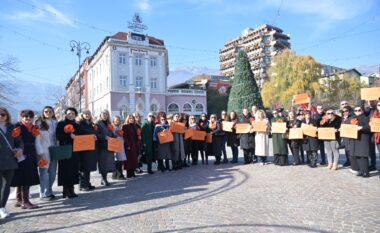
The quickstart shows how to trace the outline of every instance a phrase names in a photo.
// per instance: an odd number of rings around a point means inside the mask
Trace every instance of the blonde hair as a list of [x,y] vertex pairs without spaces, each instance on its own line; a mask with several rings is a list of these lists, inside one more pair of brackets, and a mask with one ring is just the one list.
[[265,111],[261,110],[257,110],[256,114],[256,118],[261,118],[258,116],[260,116],[262,112],[263,114],[263,118],[261,119],[266,119],[266,115]]

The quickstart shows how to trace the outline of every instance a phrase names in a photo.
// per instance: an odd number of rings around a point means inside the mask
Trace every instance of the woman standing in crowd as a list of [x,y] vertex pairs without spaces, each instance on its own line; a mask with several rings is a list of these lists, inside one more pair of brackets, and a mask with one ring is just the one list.
[[[318,160],[317,152],[319,147],[318,146],[318,141],[317,137],[306,136],[304,140],[303,148],[306,152],[308,162],[309,161],[310,161],[308,165],[309,165],[309,167],[313,168],[317,167],[317,158]],[[313,119],[311,117],[309,109],[304,111],[305,117],[305,118],[303,122],[304,124],[309,125],[316,127],[317,126],[317,122]]]
[[[375,143],[377,147],[377,150],[380,154],[380,134],[379,132],[375,132],[374,134],[373,132],[373,137],[374,143]],[[376,105],[376,110],[375,110],[371,119],[374,118],[380,118],[380,101],[378,101]]]
[[266,118],[266,113],[262,110],[258,110],[256,114],[256,122],[262,122],[266,124],[266,131],[264,132],[256,132],[255,139],[255,155],[259,157],[261,162],[261,165],[266,165],[267,157],[269,154],[269,136],[268,136],[270,129],[269,122]]
[[[224,159],[223,157],[223,163],[228,163],[226,148],[227,136],[226,132],[222,131],[222,137],[221,148]],[[221,126],[223,121],[227,120],[227,112],[223,110],[221,113],[221,114],[220,121],[219,119]]]
[[36,147],[35,143],[36,137],[40,137],[40,132],[38,128],[33,125],[34,112],[30,110],[22,110],[20,113],[21,122],[17,123],[15,130],[20,132],[21,136],[24,146],[24,150],[25,160],[19,162],[18,167],[13,178],[11,186],[13,187],[17,187],[17,201],[16,206],[25,209],[31,209],[38,208],[38,206],[31,203],[29,199],[29,194],[30,186],[37,185],[40,183],[39,179],[37,165],[38,167],[38,160],[36,151]]
[[[199,151],[202,146],[203,148],[203,141],[192,140],[190,136],[189,141],[189,146],[191,151],[192,165],[197,165],[198,163],[198,149]],[[196,122],[196,119],[194,115],[191,115],[189,118],[189,127],[187,128],[191,129],[190,128],[194,130],[200,130],[199,127]]]
[[[275,158],[274,160],[274,164],[277,165],[284,166],[288,165],[288,149],[287,142],[285,138],[285,134],[279,133],[272,133],[273,153]],[[279,115],[278,111],[274,110],[273,113],[274,117],[272,121],[272,122],[277,123],[285,123],[286,119],[283,117],[279,116]]]
[[[169,163],[169,161],[171,157],[171,143],[166,143],[160,144],[158,137],[158,133],[169,130],[169,126],[166,119],[166,113],[162,113],[157,115],[159,121],[160,122],[156,124],[154,129],[153,140],[155,144],[157,156],[158,164],[158,169],[162,172],[166,170],[171,171]],[[165,158],[165,165],[164,167],[163,161]]]
[[228,121],[233,123],[232,132],[227,132],[227,146],[231,147],[232,155],[233,157],[231,161],[229,162],[234,163],[238,163],[238,148],[240,141],[236,133],[236,129],[235,127],[238,122],[238,118],[236,112],[233,111],[229,113],[227,120]]
[[[174,139],[172,143],[172,158],[173,168],[174,170],[181,169],[182,169],[182,162],[185,157],[185,151],[183,134],[181,133],[173,133],[173,139]],[[173,115],[173,121],[171,122],[182,122],[182,120],[179,113],[177,113]]]
[[216,165],[219,165],[221,160],[222,148],[222,143],[224,134],[223,130],[222,132],[221,124],[217,119],[216,114],[212,114],[210,117],[210,122],[209,126],[211,131],[212,139],[212,149],[213,153],[215,156],[215,160],[217,160],[213,163]]
[[[79,153],[73,151],[71,158],[63,160],[58,160],[58,186],[63,186],[63,198],[73,198],[77,196],[74,190],[74,185],[79,183]],[[73,145],[73,140],[76,134],[79,134],[79,125],[75,122],[75,118],[78,114],[76,109],[70,107],[65,110],[65,120],[58,122],[56,130],[56,138],[61,146],[66,145]]]
[[339,133],[338,129],[339,130],[341,123],[341,119],[339,116],[335,115],[333,110],[330,109],[326,111],[326,114],[327,118],[323,118],[320,123],[320,127],[326,127],[335,128],[336,131],[335,136],[335,140],[324,140],[324,145],[326,152],[328,161],[328,165],[327,168],[329,169],[336,170],[338,169],[339,155],[339,146],[338,141],[340,140]]
[[[188,162],[190,162],[190,157],[191,153],[190,142],[191,138],[187,138],[189,139],[184,139],[184,143],[185,157],[183,161],[183,167],[189,167]],[[189,122],[188,124],[189,119],[189,115],[187,114],[179,114],[181,115],[182,123],[186,124],[185,125],[185,128],[188,129],[189,127]]]
[[355,106],[354,111],[355,116],[353,116],[349,122],[353,125],[358,125],[358,138],[353,140],[349,145],[349,150],[353,157],[354,156],[360,172],[356,175],[364,177],[369,177],[368,155],[369,155],[370,131],[369,122],[368,117],[364,116],[363,109],[359,106]]
[[50,158],[49,147],[57,145],[56,137],[56,133],[57,121],[54,113],[54,109],[50,106],[45,106],[42,111],[42,115],[38,118],[36,122],[36,126],[40,129],[40,136],[36,138],[36,148],[38,156],[46,162],[46,164],[41,164],[38,169],[39,170],[40,184],[40,198],[43,199],[51,200],[55,199],[55,195],[53,193],[52,187],[56,177],[57,167],[57,161]]
[[129,114],[125,120],[125,123],[122,128],[123,129],[124,139],[124,144],[127,160],[126,158],[125,168],[127,171],[127,178],[130,178],[135,177],[135,171],[137,167],[138,169],[138,162],[139,142],[138,133],[137,131],[141,129],[135,124],[135,119],[133,115]]
[[108,141],[107,143],[108,138],[116,138],[116,135],[114,133],[114,128],[111,123],[109,114],[108,110],[103,110],[100,114],[100,119],[96,123],[98,130],[98,146],[97,150],[98,160],[98,169],[102,177],[101,185],[109,186],[110,184],[107,179],[107,172],[114,172],[115,170],[114,156],[114,152],[108,151]]
[[[350,143],[351,143],[353,139],[347,138],[341,138],[342,146],[344,147],[345,153],[347,160],[350,164],[351,168],[350,169],[351,172],[356,173],[358,172],[358,167],[356,161],[349,151]],[[352,113],[353,111],[351,107],[347,105],[342,108],[342,124],[351,124],[350,121],[353,115]]]
[[147,170],[149,174],[153,174],[152,166],[152,162],[156,161],[155,160],[154,157],[154,153],[153,148],[154,150],[153,141],[154,121],[154,114],[153,112],[149,112],[147,116],[147,119],[145,119],[142,125],[142,148],[145,154],[147,166]]
[[[204,132],[209,133],[209,122],[205,113],[202,113],[200,118],[198,122],[199,130]],[[201,155],[202,163],[203,165],[205,161],[205,155],[206,157],[206,164],[208,164],[207,157],[207,143],[204,139],[204,141],[199,141],[200,145],[199,150]]]
[[[126,160],[126,155],[124,145],[121,150],[121,152],[115,152],[115,170],[113,173],[112,178],[116,180],[124,180],[126,179],[124,175],[123,174],[123,164],[125,164]],[[114,132],[118,139],[123,140],[123,146],[125,142],[123,136],[124,134],[122,128],[121,120],[120,116],[115,116],[112,123],[114,128]]]
[[[293,156],[293,165],[299,165],[301,162],[301,156],[303,152],[302,149],[303,140],[301,139],[291,139],[290,142],[292,152]],[[300,128],[303,120],[303,114],[298,112],[297,117],[298,118],[294,118],[294,113],[290,111],[289,116],[288,127],[289,129],[294,128]]]
[[136,168],[136,172],[140,174],[144,172],[143,171],[142,168],[143,164],[141,160],[142,155],[141,140],[141,116],[138,112],[134,112],[136,113],[133,113],[134,120],[135,122],[135,126],[138,138],[138,153],[137,151],[138,157],[138,167]]
[[[16,157],[21,157],[23,152],[23,143],[21,137],[21,133],[20,129],[16,130],[14,126],[11,123],[11,116],[6,108],[0,107],[0,172],[0,217],[1,219],[5,218],[9,216],[9,214],[5,207],[10,193],[10,187],[12,179],[14,175],[15,171],[18,167],[17,161]],[[21,205],[21,190],[19,190],[17,198],[19,205]]]
[[[90,172],[97,170],[97,151],[95,147],[94,150],[80,151],[79,154],[79,165],[80,163],[79,170],[79,186],[81,191],[90,191],[96,188],[91,184],[90,179]],[[91,112],[89,110],[85,110],[80,114],[77,122],[79,126],[79,133],[76,135],[92,135],[96,141],[98,135],[97,127],[93,121]]]
[[[247,164],[253,162],[253,157],[255,149],[255,136],[253,130],[253,129],[248,133],[244,133],[240,135],[240,146],[242,150],[243,148],[244,158],[244,163]],[[247,109],[243,109],[243,113],[239,123],[246,123],[251,124],[252,121],[254,121],[254,118],[250,116],[250,114]]]

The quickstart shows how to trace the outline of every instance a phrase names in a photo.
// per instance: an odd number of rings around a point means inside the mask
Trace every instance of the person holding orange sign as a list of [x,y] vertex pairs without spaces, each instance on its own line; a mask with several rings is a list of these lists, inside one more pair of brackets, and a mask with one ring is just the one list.
[[264,122],[266,125],[266,131],[264,132],[256,132],[255,139],[255,155],[259,158],[261,165],[266,165],[267,163],[267,158],[269,155],[269,134],[270,128],[268,119],[266,119],[266,115],[264,111],[262,110],[258,110],[256,114],[256,122]]
[[[178,133],[172,132],[174,140],[173,141],[171,145],[172,152],[172,156],[173,170],[182,169],[182,162],[185,158],[185,151],[183,134],[182,133]],[[181,122],[182,120],[179,113],[176,113],[173,115],[172,122]]]
[[135,173],[136,168],[138,168],[138,162],[139,144],[140,142],[138,133],[138,129],[140,130],[139,126],[136,125],[135,119],[133,115],[129,114],[125,120],[125,123],[122,128],[123,132],[124,142],[124,147],[126,154],[127,159],[126,160],[125,164],[125,168],[127,171],[127,178],[131,178],[136,176]]
[[[203,143],[202,141],[192,140],[191,136],[188,140],[190,151],[191,156],[192,160],[192,165],[197,165],[198,163],[198,152],[203,145]],[[189,119],[188,128],[194,130],[200,130],[200,129],[196,122],[196,118],[194,115],[190,115]]]
[[[377,147],[377,150],[380,154],[380,132],[375,132],[374,134],[373,132],[373,137],[374,143],[375,143]],[[373,114],[371,119],[374,118],[379,119],[380,117],[380,101],[378,101],[376,105],[376,109]]]
[[[123,146],[121,152],[115,152],[115,168],[116,168],[112,175],[112,179],[117,180],[126,180],[125,176],[123,174],[123,164],[124,164],[126,160],[126,156],[125,149]],[[122,124],[120,116],[114,116],[112,123],[114,128],[114,132],[118,138],[124,141],[124,136],[123,138],[124,133],[122,129]]]
[[[160,172],[165,172],[165,170],[171,171],[169,161],[171,158],[171,143],[166,143],[160,144],[158,137],[158,133],[169,130],[169,125],[166,119],[166,113],[162,112],[160,114],[156,114],[159,122],[155,125],[153,136],[153,142],[154,140],[157,155],[158,165],[158,169],[162,171]],[[163,161],[165,158],[165,167]]]
[[215,161],[216,160],[214,163],[215,165],[219,165],[221,160],[222,150],[222,137],[224,136],[224,132],[222,131],[221,124],[217,119],[217,118],[216,114],[212,114],[210,117],[210,124],[209,126],[211,131],[212,139],[212,152],[215,157]]
[[[257,158],[254,154],[255,152],[255,136],[253,130],[251,130],[251,132],[240,134],[240,146],[242,150],[243,148],[244,158],[244,163],[247,164],[254,162],[255,163]],[[252,124],[250,123],[255,120],[253,115],[252,117],[248,110],[248,109],[244,108],[242,113],[242,117],[240,118],[239,123],[247,123]]]

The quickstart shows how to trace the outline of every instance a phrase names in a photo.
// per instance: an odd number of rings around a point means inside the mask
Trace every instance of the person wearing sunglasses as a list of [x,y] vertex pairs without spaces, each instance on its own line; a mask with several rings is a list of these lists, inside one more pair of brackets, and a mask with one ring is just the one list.
[[[172,145],[172,162],[173,170],[182,169],[182,162],[185,157],[185,148],[183,134],[181,133],[177,133],[173,132],[173,141],[171,147]],[[173,115],[172,122],[182,122],[181,116],[179,113],[176,113]]]
[[[171,171],[170,165],[171,153],[171,143],[169,142],[160,144],[158,137],[159,132],[165,132],[169,130],[169,125],[166,118],[166,113],[162,112],[160,112],[157,116],[159,122],[155,125],[153,136],[153,140],[155,145],[155,150],[157,154],[158,165],[158,169],[162,172],[165,172],[165,170]],[[164,159],[165,161],[165,167],[164,164]]]
[[[244,133],[240,134],[240,146],[243,151],[244,159],[244,164],[256,163],[257,161],[257,156],[254,155],[255,151],[255,135],[253,131],[253,129],[251,129],[251,131],[247,133]],[[242,116],[239,121],[239,123],[247,123],[251,124],[255,119],[245,107],[242,112]]]
[[[343,167],[351,166],[352,159],[350,159],[349,148],[350,139],[348,138],[342,137],[341,140],[341,147],[343,147],[345,151],[346,161],[343,165]],[[342,124],[350,124],[350,121],[353,115],[353,109],[348,105],[346,105],[341,108],[342,118]],[[357,171],[355,164],[354,164],[352,169],[351,167],[351,172],[353,172]]]
[[339,145],[338,141],[340,140],[339,133],[338,129],[339,130],[341,123],[341,117],[340,117],[335,114],[333,109],[328,109],[326,112],[326,118],[321,120],[320,125],[320,127],[335,128],[335,139],[333,140],[323,140],[324,142],[324,148],[325,146],[327,156],[328,164],[327,168],[329,169],[336,170],[338,169],[339,155]]
[[[13,133],[15,128],[11,121],[11,117],[7,109],[3,107],[0,107],[0,172],[0,217],[1,219],[9,217],[10,215],[6,208],[5,208],[9,197],[10,191],[10,187],[15,171],[18,167],[18,165],[16,157],[22,156],[24,146],[22,141],[21,134],[18,135]],[[19,190],[17,199],[21,205],[21,190]]]
[[369,177],[368,157],[369,153],[370,133],[369,118],[365,115],[363,110],[360,106],[356,106],[354,109],[355,116],[351,117],[350,124],[358,126],[358,135],[357,139],[353,139],[349,146],[349,150],[352,155],[355,159],[359,168],[359,172],[356,176],[361,176],[365,178]]
[[12,182],[11,186],[16,188],[16,193],[17,201],[15,206],[24,209],[34,209],[39,207],[29,201],[30,196],[29,195],[30,187],[34,185],[39,185],[40,183],[38,172],[38,161],[36,147],[36,138],[41,136],[38,128],[33,124],[34,120],[34,111],[26,109],[20,112],[20,122],[16,124],[16,129],[19,129],[24,145],[24,150],[25,160],[18,163],[18,168],[15,172]]
[[[285,137],[285,134],[279,133],[272,133],[273,152],[274,156],[274,163],[275,165],[284,166],[288,165],[288,150],[287,141]],[[275,110],[272,112],[273,116],[272,123],[285,123],[286,125],[286,118],[280,115],[278,110]]]
[[147,164],[147,171],[150,175],[154,173],[152,169],[152,162],[156,160],[154,160],[153,145],[153,141],[154,121],[155,117],[153,112],[149,112],[147,116],[147,119],[144,120],[142,124],[142,133],[141,137],[142,141],[141,140],[142,146],[143,154],[145,154],[145,161]]
[[[202,113],[200,118],[198,122],[198,124],[200,131],[204,131],[207,133],[211,132],[210,131],[209,124],[208,118],[207,120],[207,115],[204,113]],[[205,152],[206,154],[206,164],[208,164],[207,155],[207,153],[210,153],[207,150],[207,142],[205,141],[199,141],[201,144],[199,148],[201,156],[202,162],[203,165],[205,162]]]

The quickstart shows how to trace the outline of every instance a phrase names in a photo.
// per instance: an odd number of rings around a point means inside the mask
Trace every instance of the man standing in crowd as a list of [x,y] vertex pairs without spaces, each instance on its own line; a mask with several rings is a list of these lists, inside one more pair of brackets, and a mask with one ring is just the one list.
[[[313,118],[317,125],[317,127],[320,127],[320,123],[322,119],[325,115],[325,113],[322,105],[318,105],[317,107],[317,111],[314,115]],[[322,140],[318,140],[318,144],[321,157],[321,160],[320,165],[326,165],[326,157],[325,152],[324,143]]]

